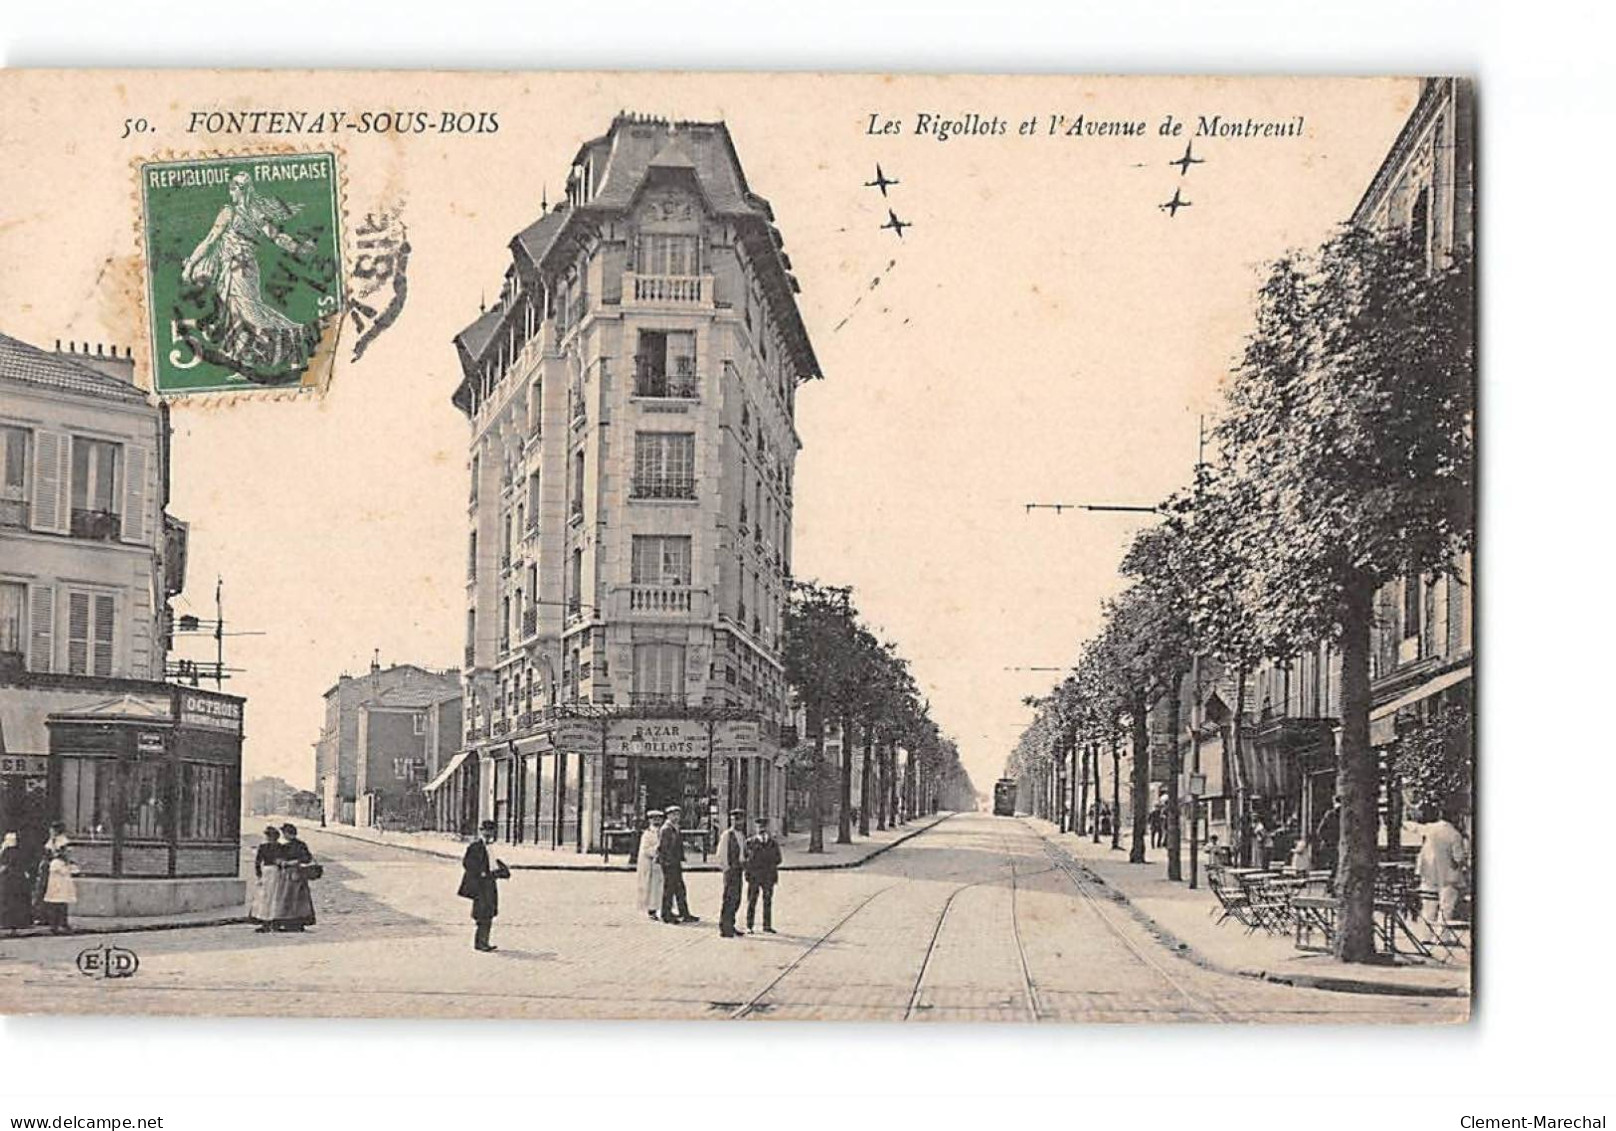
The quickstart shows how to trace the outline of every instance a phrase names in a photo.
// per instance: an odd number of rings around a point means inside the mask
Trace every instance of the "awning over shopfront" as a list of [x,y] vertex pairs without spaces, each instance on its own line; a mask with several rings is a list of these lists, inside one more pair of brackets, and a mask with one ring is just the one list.
[[1376,746],[1388,744],[1396,739],[1395,716],[1399,712],[1471,678],[1473,669],[1468,664],[1437,675],[1371,711],[1371,744]]
[[424,787],[424,792],[431,794],[452,778],[455,773],[474,751],[469,749],[459,752],[437,776]]

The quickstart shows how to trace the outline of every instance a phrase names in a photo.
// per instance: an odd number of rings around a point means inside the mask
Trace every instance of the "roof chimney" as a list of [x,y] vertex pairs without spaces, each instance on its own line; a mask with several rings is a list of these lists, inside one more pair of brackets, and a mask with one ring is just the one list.
[[103,343],[97,343],[93,354],[88,342],[78,343],[69,340],[65,352],[59,339],[55,350],[57,354],[71,357],[76,364],[95,370],[103,375],[131,385],[135,384],[135,365],[131,348],[126,347],[121,353],[116,345],[108,347]]
[[373,656],[370,667],[370,671],[372,675],[376,674],[380,671],[379,652],[379,648],[373,650]]

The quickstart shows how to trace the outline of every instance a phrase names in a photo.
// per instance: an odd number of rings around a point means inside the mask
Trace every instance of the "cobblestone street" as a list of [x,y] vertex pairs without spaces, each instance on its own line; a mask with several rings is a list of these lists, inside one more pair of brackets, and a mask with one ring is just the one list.
[[[309,843],[327,870],[315,887],[318,925],[305,935],[260,935],[244,925],[95,936],[0,940],[0,1010],[69,1012],[385,1016],[630,1018],[762,1018],[870,1020],[1414,1022],[1463,1020],[1469,1001],[1337,993],[1283,986],[1205,971],[1172,954],[1020,820],[964,813],[855,870],[783,874],[776,902],[778,934],[723,940],[716,932],[720,877],[707,873],[689,876],[691,905],[703,922],[678,927],[651,922],[634,906],[632,873],[521,872],[503,886],[494,955],[474,954],[466,903],[454,895],[460,872],[454,862],[309,831]],[[92,980],[79,973],[75,960],[82,948],[110,943],[137,951],[140,971],[124,980]]]

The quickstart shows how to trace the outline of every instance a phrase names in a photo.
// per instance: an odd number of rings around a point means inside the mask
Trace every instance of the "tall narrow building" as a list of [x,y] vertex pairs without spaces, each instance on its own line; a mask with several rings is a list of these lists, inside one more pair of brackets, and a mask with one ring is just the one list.
[[515,237],[499,299],[455,339],[464,376],[452,399],[471,426],[467,543],[465,688],[466,752],[456,773],[475,776],[481,816],[498,821],[501,837],[580,851],[610,848],[646,808],[680,804],[691,826],[733,807],[779,816],[784,790],[780,741],[788,712],[780,640],[790,572],[797,387],[820,373],[795,300],[797,287],[768,203],[750,189],[725,125],[622,116],[579,150],[567,175],[565,198]]

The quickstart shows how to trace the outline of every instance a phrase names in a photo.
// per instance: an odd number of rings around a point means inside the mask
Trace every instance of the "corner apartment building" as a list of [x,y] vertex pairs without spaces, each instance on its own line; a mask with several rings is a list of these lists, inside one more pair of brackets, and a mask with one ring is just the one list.
[[476,775],[479,812],[511,840],[591,851],[631,826],[645,807],[679,803],[699,821],[711,806],[779,815],[784,798],[779,737],[788,709],[780,640],[790,571],[797,388],[820,373],[794,298],[797,288],[769,204],[750,188],[725,125],[622,116],[577,152],[567,176],[565,199],[516,236],[499,298],[455,339],[464,377],[452,397],[471,427],[467,538],[465,690],[467,756],[455,773]]
[[106,346],[45,350],[0,334],[0,829],[17,832],[26,852],[38,852],[50,820],[65,821],[82,875],[77,913],[85,916],[159,913],[240,903],[244,889],[238,874],[242,699],[164,683],[172,621],[168,601],[183,589],[188,528],[168,515],[169,433],[166,410],[135,384],[135,360]]

